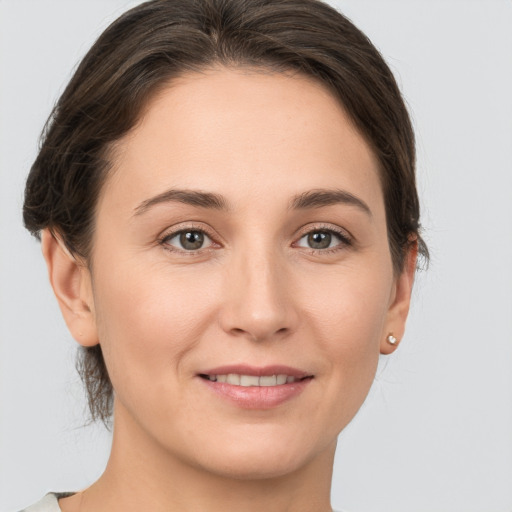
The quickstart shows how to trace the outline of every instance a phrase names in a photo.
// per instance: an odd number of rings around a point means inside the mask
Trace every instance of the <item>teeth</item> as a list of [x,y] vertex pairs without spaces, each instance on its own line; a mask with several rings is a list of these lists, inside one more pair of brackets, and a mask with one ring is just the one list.
[[262,386],[275,386],[277,381],[276,376],[274,375],[272,376],[261,376],[259,379],[259,385]]
[[234,374],[229,374],[228,373],[226,382],[229,384],[236,385],[240,385],[240,375]]
[[264,387],[269,387],[288,383],[292,383],[301,379],[297,379],[294,377],[283,374],[268,376],[259,376],[232,374],[225,375],[207,375],[207,378],[211,381],[215,381],[228,384],[246,387],[251,387],[255,386]]
[[[285,375],[277,375],[276,378],[276,384],[279,385],[285,384],[287,382],[287,378],[289,378]],[[291,381],[292,381],[295,379],[292,377],[290,377]]]
[[256,376],[241,375],[240,378],[240,385],[245,387],[254,386],[259,386],[259,382],[260,378]]

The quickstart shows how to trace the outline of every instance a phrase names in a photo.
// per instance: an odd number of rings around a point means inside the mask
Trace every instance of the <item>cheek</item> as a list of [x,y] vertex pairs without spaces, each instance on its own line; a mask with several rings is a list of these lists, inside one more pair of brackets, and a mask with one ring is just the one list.
[[392,269],[367,266],[361,273],[353,269],[344,273],[338,269],[329,276],[316,276],[314,288],[310,287],[307,296],[304,292],[300,293],[308,299],[303,309],[306,315],[305,323],[312,331],[310,335],[315,341],[317,349],[322,352],[323,360],[327,361],[325,371],[331,378],[326,381],[327,389],[325,396],[333,397],[332,411],[337,411],[342,424],[351,419],[365,398],[374,379],[380,351],[380,344],[385,326],[392,281]]
[[187,354],[198,344],[205,325],[212,321],[210,312],[212,298],[199,275],[182,272],[169,273],[169,269],[148,265],[143,268],[128,264],[124,267],[120,265],[102,275],[98,272],[98,285],[95,289],[95,300],[99,337],[110,377],[117,393],[121,392],[124,386],[136,381],[144,393],[159,386],[159,374],[167,386],[169,379],[178,378]]
[[334,268],[328,272],[319,272],[315,275],[309,275],[308,282],[303,282],[302,289],[299,293],[305,300],[303,309],[309,314],[312,323],[319,330],[320,340],[329,340],[330,349],[353,352],[364,351],[370,347],[374,348],[378,346],[387,315],[392,285],[392,273],[391,266],[385,266],[377,263],[358,267]]

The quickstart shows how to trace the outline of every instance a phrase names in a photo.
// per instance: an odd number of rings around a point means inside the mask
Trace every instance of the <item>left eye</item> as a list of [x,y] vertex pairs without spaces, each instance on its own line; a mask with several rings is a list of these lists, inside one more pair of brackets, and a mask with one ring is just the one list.
[[207,234],[199,230],[184,230],[168,236],[169,237],[164,238],[163,243],[167,244],[182,250],[189,251],[193,251],[209,247],[212,243],[212,241]]
[[305,247],[313,249],[326,249],[334,247],[343,243],[346,240],[343,240],[342,236],[332,231],[324,230],[315,230],[301,237],[297,245],[300,247]]

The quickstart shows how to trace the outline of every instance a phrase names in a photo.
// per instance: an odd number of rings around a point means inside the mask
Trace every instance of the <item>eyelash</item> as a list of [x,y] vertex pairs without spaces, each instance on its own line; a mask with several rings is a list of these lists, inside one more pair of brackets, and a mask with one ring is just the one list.
[[[191,225],[165,234],[157,241],[163,248],[173,253],[177,253],[193,257],[216,248],[221,245],[215,241],[215,237],[206,228]],[[306,236],[316,232],[328,233],[335,236],[340,242],[333,247],[321,249],[310,248],[299,246],[306,250],[311,254],[315,255],[320,254],[325,255],[335,253],[353,246],[353,241],[350,235],[341,229],[337,229],[331,226],[317,225],[310,229],[303,231],[293,244],[294,246]],[[179,235],[188,232],[198,232],[207,236],[211,241],[211,246],[194,250],[190,250],[180,249],[169,245],[168,241]]]
[[[189,225],[169,233],[165,233],[157,242],[166,250],[170,252],[192,257],[210,250],[215,249],[215,246],[219,246],[211,232],[203,227]],[[187,250],[174,247],[168,244],[169,240],[170,240],[183,233],[187,233],[188,232],[198,232],[204,234],[211,240],[212,244],[211,246],[205,248],[201,248],[197,250]]]
[[310,254],[317,255],[319,254],[324,255],[336,253],[353,246],[353,241],[351,236],[345,231],[331,226],[323,225],[317,225],[303,232],[296,241],[299,241],[306,236],[310,234],[319,232],[333,234],[339,241],[339,243],[333,247],[322,249],[308,248],[302,247],[308,250]]

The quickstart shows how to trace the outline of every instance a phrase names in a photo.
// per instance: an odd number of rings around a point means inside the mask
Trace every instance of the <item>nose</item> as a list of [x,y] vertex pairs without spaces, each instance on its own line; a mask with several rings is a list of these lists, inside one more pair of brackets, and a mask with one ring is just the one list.
[[220,314],[220,321],[222,329],[231,335],[255,341],[261,341],[281,339],[290,335],[297,327],[299,316],[294,302],[293,291],[293,283],[285,264],[273,251],[258,251],[258,253],[244,254],[231,261],[225,276],[224,300]]

